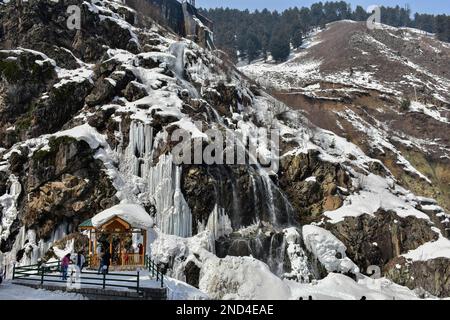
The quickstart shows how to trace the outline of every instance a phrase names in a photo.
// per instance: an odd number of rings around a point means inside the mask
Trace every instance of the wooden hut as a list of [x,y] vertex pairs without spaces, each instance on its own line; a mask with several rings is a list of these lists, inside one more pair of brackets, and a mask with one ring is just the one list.
[[89,253],[89,267],[94,268],[98,268],[102,255],[108,250],[110,254],[110,266],[114,269],[133,269],[143,265],[147,249],[147,230],[153,227],[153,220],[143,207],[133,204],[120,204],[104,211],[85,221],[79,225],[79,231],[87,235],[89,239],[88,249]]

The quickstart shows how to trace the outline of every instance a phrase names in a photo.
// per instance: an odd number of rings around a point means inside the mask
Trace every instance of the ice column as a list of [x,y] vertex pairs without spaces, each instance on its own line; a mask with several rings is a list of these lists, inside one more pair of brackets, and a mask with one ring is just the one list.
[[221,208],[216,204],[213,210],[209,216],[206,227],[206,229],[210,231],[214,238],[215,239],[228,235],[233,232],[233,227],[232,229],[231,221],[228,216],[225,212],[224,208]]
[[18,213],[17,206],[17,201],[22,191],[21,185],[17,177],[11,174],[9,178],[10,183],[10,187],[8,191],[4,195],[0,197],[0,207],[3,207],[2,212],[0,226],[0,239],[5,240],[9,237],[10,233],[10,228],[13,223],[17,217]]
[[171,155],[162,155],[157,164],[149,169],[148,176],[148,181],[149,193],[155,205],[157,214],[156,215],[157,224],[162,232],[183,237],[190,237],[192,234],[192,215],[188,205],[181,191],[181,185],[180,187],[182,169],[181,166],[174,166]]
[[133,175],[141,177],[145,175],[149,163],[151,163],[151,158],[153,143],[153,128],[149,124],[145,124],[139,121],[132,121],[130,125],[129,138],[129,143],[126,152],[126,164],[128,167],[128,172]]

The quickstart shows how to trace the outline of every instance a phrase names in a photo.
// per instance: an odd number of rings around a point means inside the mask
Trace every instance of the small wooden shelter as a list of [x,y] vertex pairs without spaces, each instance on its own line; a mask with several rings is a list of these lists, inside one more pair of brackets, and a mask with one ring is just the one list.
[[92,268],[98,268],[102,256],[107,249],[110,254],[110,267],[120,269],[132,269],[143,265],[147,247],[147,232],[153,225],[153,220],[147,212],[141,206],[132,204],[120,204],[104,211],[85,221],[79,225],[79,231],[85,233],[89,239],[88,251],[89,249],[89,266]]

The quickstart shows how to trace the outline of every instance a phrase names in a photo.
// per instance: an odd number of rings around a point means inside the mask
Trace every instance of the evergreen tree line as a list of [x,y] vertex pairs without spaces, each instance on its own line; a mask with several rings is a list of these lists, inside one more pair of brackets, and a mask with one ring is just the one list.
[[[295,49],[301,46],[306,35],[313,29],[318,27],[323,28],[327,23],[347,19],[358,21],[366,21],[372,13],[368,13],[363,7],[357,6],[353,11],[350,5],[344,1],[319,3],[313,3],[310,7],[290,8],[282,12],[266,10],[254,11],[225,8],[218,8],[200,11],[214,22],[214,34],[216,46],[225,51],[236,61],[238,56],[247,58],[249,62],[261,56],[266,59],[269,54],[277,61],[286,60],[290,53],[291,45]],[[431,33],[435,33],[440,40],[450,42],[450,16],[445,15],[415,14],[411,19],[411,10],[407,7],[381,7],[381,22],[395,27],[414,27]]]

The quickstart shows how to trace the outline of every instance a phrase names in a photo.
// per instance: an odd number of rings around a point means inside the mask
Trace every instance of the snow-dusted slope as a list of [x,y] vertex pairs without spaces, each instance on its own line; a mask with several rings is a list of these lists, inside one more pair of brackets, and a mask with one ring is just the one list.
[[378,29],[369,30],[364,23],[341,21],[327,25],[325,29],[312,34],[309,41],[286,62],[279,64],[269,61],[265,63],[260,61],[240,68],[242,72],[274,92],[276,96],[294,108],[304,110],[305,114],[313,123],[346,137],[371,156],[381,160],[394,174],[401,184],[424,196],[437,198],[440,204],[449,209],[450,191],[448,187],[450,144],[449,136],[450,98],[450,75],[447,67],[450,60],[450,49],[448,44],[436,40],[434,36],[417,30],[380,25]]

